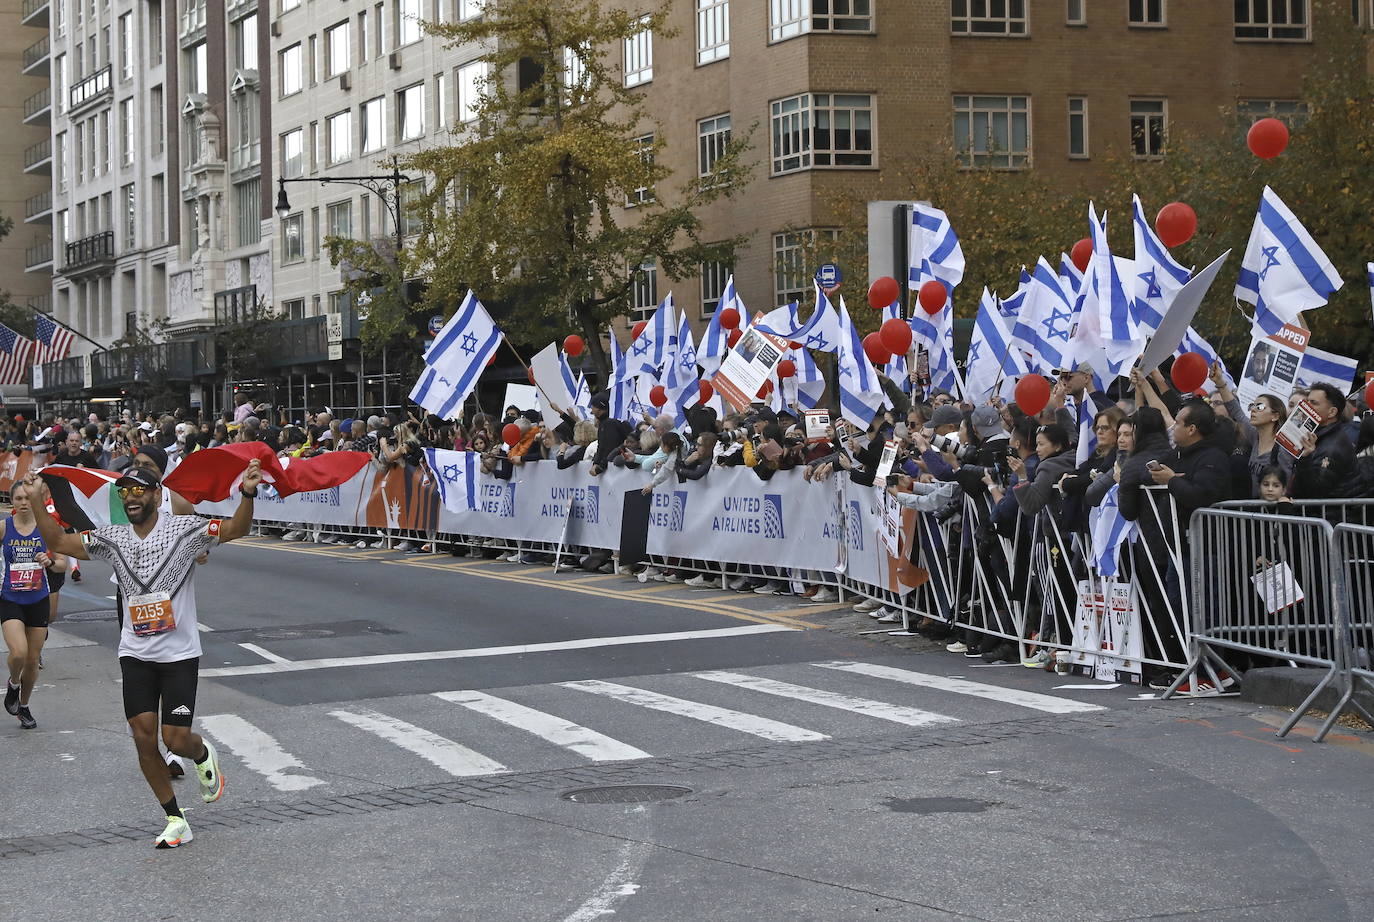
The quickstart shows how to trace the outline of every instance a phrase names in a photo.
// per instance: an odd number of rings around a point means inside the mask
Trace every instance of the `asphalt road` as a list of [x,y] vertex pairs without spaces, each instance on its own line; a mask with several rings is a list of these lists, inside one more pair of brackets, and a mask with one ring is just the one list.
[[[0,722],[0,866],[7,892],[0,919],[242,918],[247,919],[673,920],[1026,919],[1369,919],[1369,880],[1372,738],[1342,731],[1315,746],[1306,727],[1284,742],[1271,735],[1283,715],[1231,699],[1158,702],[1121,688],[1014,667],[982,667],[917,639],[858,634],[875,626],[847,608],[502,563],[250,540],[218,550],[197,576],[204,649],[196,728],[218,743],[228,787],[223,801],[202,806],[191,778],[177,783],[196,841],[171,853],[150,848],[162,818],[139,773],[121,714],[109,570],[95,563],[66,591],[33,706],[38,730]],[[674,798],[633,803],[578,803],[569,792],[622,785],[674,785]]]

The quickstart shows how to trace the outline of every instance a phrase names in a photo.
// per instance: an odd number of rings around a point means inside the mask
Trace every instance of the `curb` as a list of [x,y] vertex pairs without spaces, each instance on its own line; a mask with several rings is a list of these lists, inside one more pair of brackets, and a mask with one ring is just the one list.
[[[1240,695],[1241,700],[1259,704],[1298,708],[1317,686],[1327,670],[1299,667],[1267,667],[1248,670],[1244,675]],[[1335,707],[1340,695],[1338,684],[1334,682],[1315,699],[1314,706],[1329,712]],[[1374,712],[1374,694],[1366,687],[1358,687],[1354,698],[1369,711]]]

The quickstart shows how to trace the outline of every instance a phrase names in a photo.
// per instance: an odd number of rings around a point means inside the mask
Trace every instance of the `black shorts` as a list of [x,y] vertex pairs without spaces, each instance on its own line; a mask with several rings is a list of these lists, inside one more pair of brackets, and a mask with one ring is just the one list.
[[67,577],[65,572],[54,572],[50,569],[47,573],[47,580],[50,593],[55,594],[59,592],[65,583]]
[[11,620],[22,620],[27,628],[44,628],[48,626],[50,606],[49,599],[45,597],[37,601],[29,603],[20,603],[0,598],[0,623]]
[[120,656],[124,707],[127,720],[144,713],[158,713],[160,704],[162,723],[167,725],[191,727],[195,707],[199,657],[167,663],[150,662],[127,656]]

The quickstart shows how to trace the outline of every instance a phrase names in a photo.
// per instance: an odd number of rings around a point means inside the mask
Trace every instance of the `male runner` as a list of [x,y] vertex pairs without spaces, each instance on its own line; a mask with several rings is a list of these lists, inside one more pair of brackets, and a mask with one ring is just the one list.
[[[194,762],[206,804],[220,799],[225,785],[213,745],[191,731],[201,650],[193,582],[196,558],[211,547],[247,535],[252,522],[253,498],[262,479],[258,461],[253,460],[243,475],[240,504],[233,517],[226,521],[189,515],[161,515],[162,482],[154,473],[138,468],[129,469],[115,484],[131,524],[103,526],[81,536],[65,534],[42,503],[33,503],[38,529],[50,550],[84,559],[96,556],[112,564],[125,602],[119,649],[125,712],[134,737],[141,770],[164,811],[168,823],[154,843],[157,848],[174,848],[192,840],[192,833],[178,805],[158,745],[158,715],[161,711],[161,737],[169,750]],[[40,484],[37,474],[24,482]]]

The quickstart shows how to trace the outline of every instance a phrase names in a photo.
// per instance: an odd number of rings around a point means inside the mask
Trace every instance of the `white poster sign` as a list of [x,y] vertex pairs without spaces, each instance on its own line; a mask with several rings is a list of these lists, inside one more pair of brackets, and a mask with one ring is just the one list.
[[713,387],[730,403],[742,412],[756,399],[759,391],[774,373],[788,347],[785,340],[759,330],[757,323],[764,316],[760,313],[755,316],[755,325],[745,332],[736,345],[726,356],[720,369],[712,379]]
[[1237,391],[1242,407],[1247,406],[1262,394],[1272,394],[1286,402],[1293,389],[1295,381],[1310,334],[1303,328],[1288,324],[1276,333],[1266,337],[1254,339],[1246,359],[1244,370],[1238,381]]

